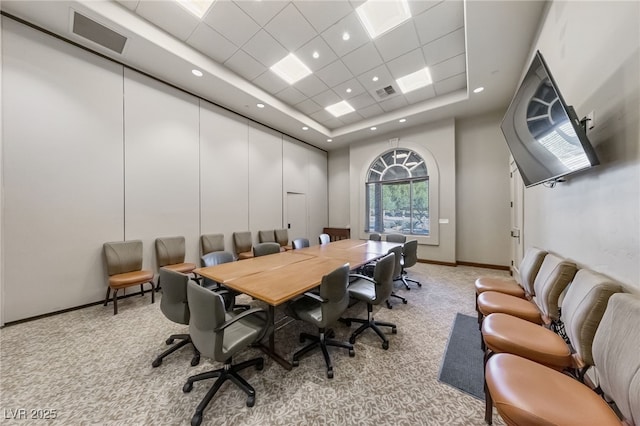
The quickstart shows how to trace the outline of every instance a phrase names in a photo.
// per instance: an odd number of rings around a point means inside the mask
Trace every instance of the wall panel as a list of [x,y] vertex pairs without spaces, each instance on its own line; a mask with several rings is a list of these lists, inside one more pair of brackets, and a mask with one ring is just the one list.
[[307,170],[308,184],[309,191],[307,196],[308,212],[309,217],[308,221],[309,237],[310,241],[316,241],[319,235],[328,224],[328,189],[327,166],[327,154],[322,151],[316,150],[312,148],[307,149],[308,166]]

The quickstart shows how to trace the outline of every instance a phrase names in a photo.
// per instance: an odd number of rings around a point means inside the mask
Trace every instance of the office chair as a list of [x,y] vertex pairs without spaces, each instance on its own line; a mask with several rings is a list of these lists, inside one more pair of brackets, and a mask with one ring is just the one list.
[[[190,318],[190,312],[187,300],[187,284],[189,280],[188,276],[182,273],[165,268],[161,268],[159,273],[163,280],[164,285],[160,307],[162,312],[166,318],[175,323],[188,325]],[[192,343],[189,334],[173,334],[166,341],[166,345],[170,345],[176,340],[180,341],[159,355],[152,363],[152,367],[157,367],[161,365],[164,358],[184,346]],[[200,354],[194,346],[194,355],[191,361],[191,365],[194,366],[198,364],[200,360]]]
[[275,234],[274,230],[260,230],[262,231],[258,231],[258,241],[259,243],[270,242],[276,242]]
[[330,241],[330,237],[328,234],[324,233],[319,235],[319,244],[324,245],[324,244],[328,244]]
[[267,242],[263,243],[256,244],[253,248],[253,256],[256,257],[267,255],[271,254],[280,253],[280,245],[275,242]]
[[201,235],[200,240],[201,255],[205,255],[212,252],[221,251],[225,251],[224,242],[224,234],[217,233],[219,234],[205,234]]
[[288,229],[284,228],[285,229],[278,229],[274,230],[276,240],[284,250],[290,250],[293,248],[292,247],[289,243]]
[[323,277],[320,285],[319,294],[306,292],[303,297],[290,303],[287,308],[293,318],[307,322],[319,328],[319,336],[304,333],[300,333],[300,341],[311,340],[310,344],[297,351],[293,356],[293,365],[298,367],[300,357],[320,345],[326,365],[328,379],[333,378],[333,366],[326,346],[342,347],[349,350],[349,357],[355,356],[355,352],[351,343],[337,341],[326,337],[329,332],[327,328],[336,322],[348,307],[349,301],[349,296],[347,291],[350,265],[346,264]]
[[411,290],[407,282],[412,282],[416,284],[421,288],[422,284],[419,281],[405,277],[406,273],[407,275],[406,269],[414,266],[417,262],[417,256],[418,240],[412,240],[405,243],[403,247],[402,253],[401,268],[401,279],[407,290]]
[[[402,256],[403,246],[396,246],[396,247],[389,249],[387,253],[394,253],[394,267],[392,277],[392,282],[394,282],[403,279],[401,274],[402,270],[401,260],[402,262]],[[403,304],[407,304],[407,299],[403,297],[396,294],[392,283],[392,291],[390,297],[396,298],[402,301]],[[393,309],[389,299],[386,300],[386,305],[388,309]]]
[[381,234],[377,233],[371,233],[369,236],[369,240],[372,241],[382,241],[382,239]]
[[[191,273],[196,267],[195,263],[184,262],[185,258],[185,238],[182,236],[178,236],[174,237],[162,237],[155,240],[156,257],[158,268],[165,268],[186,274]],[[161,277],[159,274],[156,286],[156,291],[160,290]]]
[[106,262],[108,278],[108,286],[104,306],[107,306],[109,299],[111,290],[114,291],[113,295],[114,315],[118,314],[117,301],[117,294],[120,289],[124,289],[131,286],[140,285],[141,295],[145,294],[144,293],[143,285],[148,282],[151,286],[151,303],[154,303],[155,286],[153,280],[153,271],[142,270],[143,256],[142,246],[142,241],[138,240],[129,240],[131,241],[111,242],[103,243],[103,249],[104,257]]
[[245,259],[253,257],[252,248],[252,235],[250,231],[245,231],[241,232],[234,232],[232,235],[234,243],[234,247],[236,256],[239,260]]
[[[235,299],[240,293],[223,286],[219,283],[205,277],[201,277],[203,278],[201,285],[205,288],[217,292],[224,289],[221,293],[227,310],[231,310],[237,308],[250,309],[249,305],[235,305]],[[229,252],[223,251],[217,251],[206,254],[201,257],[201,266],[206,267],[213,266],[234,261],[233,255]]]
[[254,365],[257,370],[263,370],[264,362],[262,357],[256,358],[236,364],[232,364],[232,357],[242,350],[260,341],[269,331],[269,322],[267,313],[263,309],[257,308],[239,313],[225,311],[224,304],[221,296],[198,285],[194,282],[189,282],[187,289],[188,302],[191,312],[189,331],[193,343],[202,355],[211,358],[215,361],[224,363],[224,367],[219,369],[202,373],[189,377],[183,388],[183,392],[187,393],[192,391],[195,382],[212,378],[217,379],[197,407],[191,421],[192,426],[197,426],[201,424],[204,410],[225,381],[230,380],[247,394],[246,406],[251,408],[255,403],[255,389],[237,373],[242,370]]
[[294,240],[293,239],[292,246],[294,250],[297,249],[308,247],[310,246],[309,240],[305,238],[299,238]]
[[386,237],[386,241],[389,242],[396,243],[400,243],[404,244],[406,241],[406,236],[401,234],[397,234],[393,233],[395,234],[388,234]]
[[381,259],[375,265],[373,278],[358,274],[352,274],[349,276],[357,279],[348,286],[349,296],[366,303],[368,315],[367,319],[351,318],[344,319],[343,322],[349,327],[353,321],[362,324],[350,337],[349,342],[354,344],[357,336],[370,327],[382,340],[382,348],[386,350],[389,346],[389,341],[379,327],[381,326],[390,327],[393,334],[397,333],[396,325],[391,323],[375,321],[372,314],[374,304],[378,305],[386,301],[391,294],[393,287],[393,276],[395,264],[395,253],[389,253]]

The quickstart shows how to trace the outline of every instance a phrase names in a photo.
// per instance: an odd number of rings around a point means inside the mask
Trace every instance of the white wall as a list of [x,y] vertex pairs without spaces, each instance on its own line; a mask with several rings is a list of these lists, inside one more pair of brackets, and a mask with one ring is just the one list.
[[499,127],[503,112],[489,114],[456,121],[456,172],[457,216],[456,253],[458,261],[505,266],[510,265],[510,223],[509,151]]
[[524,242],[526,247],[534,245],[545,248],[617,279],[640,290],[640,110],[640,3],[636,1],[628,2],[582,2],[564,1],[553,3],[543,24],[535,48],[541,51],[566,101],[574,106],[580,118],[595,110],[595,129],[588,135],[594,145],[601,162],[600,166],[570,177],[568,181],[551,189],[539,186],[525,190]]
[[329,199],[329,226],[341,228],[350,226],[350,214],[349,157],[349,147],[339,149],[330,151],[328,155],[328,173],[329,179],[328,183]]

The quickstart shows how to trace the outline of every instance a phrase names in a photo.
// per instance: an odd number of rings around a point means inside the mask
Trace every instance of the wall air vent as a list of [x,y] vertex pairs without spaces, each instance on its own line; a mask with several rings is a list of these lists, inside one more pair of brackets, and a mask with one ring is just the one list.
[[103,25],[88,18],[74,11],[73,18],[73,33],[78,35],[100,45],[117,53],[122,54],[127,38]]
[[390,85],[383,88],[376,90],[376,95],[377,95],[379,99],[385,99],[390,96],[396,94],[396,91],[393,86]]

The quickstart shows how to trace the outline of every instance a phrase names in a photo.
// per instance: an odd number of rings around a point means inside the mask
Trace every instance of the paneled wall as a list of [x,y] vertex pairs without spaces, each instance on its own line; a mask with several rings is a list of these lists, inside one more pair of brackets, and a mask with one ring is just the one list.
[[2,163],[4,186],[2,237],[2,324],[102,300],[107,289],[102,253],[103,242],[137,238],[144,241],[144,267],[155,270],[154,238],[181,234],[186,237],[187,261],[199,263],[199,236],[204,233],[225,233],[227,250],[232,250],[231,232],[252,229],[255,241],[259,229],[274,229],[283,226],[283,201],[288,187],[296,187],[306,194],[309,239],[313,241],[327,222],[327,153],[286,137],[279,133],[140,74],[3,17],[2,28],[2,125],[4,130]]

